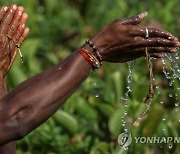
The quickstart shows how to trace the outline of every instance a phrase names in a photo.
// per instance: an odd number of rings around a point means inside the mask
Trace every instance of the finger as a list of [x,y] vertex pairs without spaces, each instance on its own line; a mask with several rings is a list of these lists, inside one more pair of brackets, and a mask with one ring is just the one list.
[[26,23],[26,22],[28,18],[28,14],[27,13],[23,13],[20,23],[21,25]]
[[[162,47],[148,47],[148,53],[176,53],[177,51],[177,49],[176,48]],[[141,52],[145,54],[145,48],[138,48],[136,49],[135,50],[134,48],[133,53],[137,54]],[[132,49],[131,51],[127,51],[131,53],[132,53]]]
[[15,34],[13,37],[13,41],[15,44],[16,45],[19,41],[19,40],[21,37],[25,29],[25,24],[21,25],[19,25]]
[[9,31],[7,33],[8,37],[12,38],[14,35],[16,31],[22,16],[22,11],[18,10],[17,10],[14,17],[9,29]]
[[7,11],[7,12],[3,18],[1,22],[2,22],[0,26],[0,34],[6,34],[6,32],[9,28],[11,22],[16,11],[17,7],[16,5],[11,5]]
[[[149,37],[153,38],[154,37],[158,37],[165,38],[171,40],[178,40],[177,37],[173,36],[171,33],[161,29],[152,28],[148,28],[148,31]],[[138,36],[145,37],[147,32],[146,31],[145,27],[135,26],[137,27],[133,27],[130,31],[130,34],[133,36]]]
[[0,23],[3,18],[5,14],[8,9],[9,8],[4,6],[0,8]]
[[18,10],[23,12],[24,11],[24,7],[20,6],[18,6]]
[[151,52],[150,57],[159,58],[164,58],[164,54],[162,53],[152,53]]
[[16,55],[17,51],[18,48],[17,48],[18,46],[19,47],[18,43],[21,37],[25,30],[25,25],[23,24],[24,25],[19,25],[17,30],[14,36],[13,37],[13,44],[16,46],[16,49],[15,51],[14,49],[12,53],[11,51],[11,55],[12,59],[14,59]]
[[175,41],[168,40],[163,38],[158,38],[160,37],[156,38],[152,38],[146,39],[141,37],[137,37],[136,36],[134,45],[131,46],[140,47],[180,47],[180,43]]
[[177,51],[177,49],[176,48],[162,47],[150,47],[149,49],[148,47],[148,52],[151,53],[164,53],[162,52],[167,53],[176,53]]
[[28,35],[30,30],[28,30],[30,29],[26,27],[24,31],[17,44],[20,46],[21,46],[23,42]]
[[148,14],[148,12],[144,12],[140,14],[136,16],[134,16],[123,20],[125,21],[121,24],[125,24],[128,25],[126,24],[132,25],[136,25],[142,22]]

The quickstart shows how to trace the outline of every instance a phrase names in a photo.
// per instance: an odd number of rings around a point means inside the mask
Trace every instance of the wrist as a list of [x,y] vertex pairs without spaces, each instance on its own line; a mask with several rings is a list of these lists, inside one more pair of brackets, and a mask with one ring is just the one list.
[[79,49],[79,53],[86,59],[93,69],[99,69],[102,64],[102,57],[99,52],[95,45],[94,44],[94,43],[89,40],[87,41],[86,41],[84,45]]

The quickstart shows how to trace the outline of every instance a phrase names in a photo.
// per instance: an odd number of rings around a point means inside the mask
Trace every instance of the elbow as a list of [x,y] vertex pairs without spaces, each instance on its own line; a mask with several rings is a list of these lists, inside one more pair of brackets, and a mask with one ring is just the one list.
[[30,123],[28,118],[25,118],[28,116],[23,116],[22,112],[19,112],[19,113],[10,118],[9,117],[6,121],[6,128],[10,131],[12,135],[15,140],[19,140],[25,137],[30,131],[29,127],[29,123]]

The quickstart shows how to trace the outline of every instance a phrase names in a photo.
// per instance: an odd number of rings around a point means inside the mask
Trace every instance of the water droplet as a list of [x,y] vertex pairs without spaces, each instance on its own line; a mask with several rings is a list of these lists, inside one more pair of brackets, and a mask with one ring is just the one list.
[[171,149],[173,146],[171,143],[168,147]]
[[124,107],[127,108],[128,106],[128,104],[125,104]]
[[175,102],[175,107],[178,107],[179,105],[178,101],[176,104]]
[[169,86],[172,87],[173,83],[173,80],[169,82]]
[[165,131],[167,129],[164,128],[161,130]]
[[180,57],[175,57],[176,60],[180,59],[178,58]]
[[162,121],[166,121],[166,118],[163,118]]
[[127,101],[127,98],[121,97],[121,100],[126,101]]
[[169,97],[172,98],[174,96],[171,94],[169,94]]
[[164,104],[165,103],[161,101],[160,104]]
[[124,115],[127,115],[129,113],[126,111],[125,110]]
[[126,128],[123,130],[126,132],[128,132],[128,129]]
[[95,94],[95,97],[98,98],[99,96],[99,94]]

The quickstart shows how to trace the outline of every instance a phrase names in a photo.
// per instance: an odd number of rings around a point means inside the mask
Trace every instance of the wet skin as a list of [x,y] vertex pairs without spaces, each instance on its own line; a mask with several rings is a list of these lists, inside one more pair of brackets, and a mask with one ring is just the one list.
[[[78,51],[78,49],[65,59],[65,60],[53,67],[35,76],[30,78],[19,85],[0,99],[0,145],[3,145],[9,142],[23,138],[25,136],[45,121],[59,109],[71,95],[89,75],[93,71],[90,65]],[[106,26],[98,33],[91,40],[96,46],[99,49],[104,61],[111,62],[125,62],[144,56],[145,53],[144,48],[148,45],[151,56],[158,57],[162,57],[164,52],[176,52],[176,47],[180,47],[178,39],[168,32],[158,29],[149,28],[149,32],[150,38],[145,39],[145,28],[137,25],[142,22],[147,14],[144,13],[137,16],[130,18],[116,20]],[[85,44],[82,47],[88,50],[93,54],[92,48]]]
[[[17,52],[17,49],[15,45],[17,44],[21,45],[24,40],[28,34],[29,30],[25,25],[26,21],[27,21],[28,15],[25,13],[23,13],[24,8],[15,6],[11,5],[8,9],[8,7],[0,7],[0,98],[1,98],[8,92],[7,89],[5,80],[5,76],[9,70],[12,64]],[[13,154],[17,151],[16,150],[15,142],[12,142],[0,147],[0,154]]]

